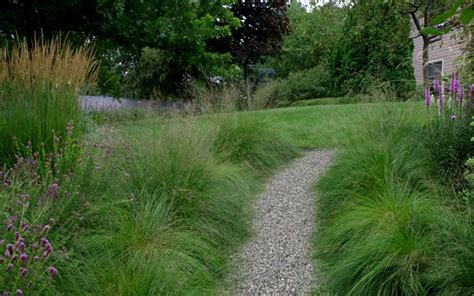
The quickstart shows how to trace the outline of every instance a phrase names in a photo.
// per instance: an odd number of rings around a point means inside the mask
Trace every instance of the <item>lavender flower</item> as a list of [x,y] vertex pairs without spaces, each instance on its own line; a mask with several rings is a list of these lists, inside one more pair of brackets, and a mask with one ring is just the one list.
[[431,97],[430,92],[430,87],[428,83],[425,88],[425,103],[427,108],[428,108],[429,110]]
[[23,296],[23,291],[21,289],[17,289],[16,294],[16,296]]
[[6,271],[9,272],[14,268],[14,265],[11,263],[10,262],[7,266]]
[[9,253],[10,255],[14,253],[14,248],[13,244],[8,244],[6,247],[6,249]]
[[35,262],[39,261],[39,256],[35,255],[33,258],[34,263]]
[[19,274],[20,272],[20,277],[23,278],[25,277],[28,272],[28,269],[21,267],[20,266]]
[[50,197],[55,198],[59,196],[59,193],[60,187],[58,183],[55,182],[48,186],[47,196],[48,195]]
[[52,278],[53,278],[57,275],[58,271],[54,266],[52,266],[47,270],[49,270],[51,277]]
[[20,261],[25,262],[28,260],[28,255],[26,253],[22,253],[19,258],[20,258]]

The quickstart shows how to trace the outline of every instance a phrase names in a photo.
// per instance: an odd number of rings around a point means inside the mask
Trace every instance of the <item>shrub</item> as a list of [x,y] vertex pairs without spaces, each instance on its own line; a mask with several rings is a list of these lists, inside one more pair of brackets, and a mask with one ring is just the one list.
[[17,145],[26,146],[29,140],[34,151],[51,151],[54,143],[51,131],[65,131],[70,121],[79,122],[80,111],[76,96],[78,88],[94,79],[96,71],[96,64],[93,58],[93,52],[87,48],[74,49],[65,41],[54,39],[48,42],[41,39],[35,41],[30,49],[25,41],[18,43],[11,51],[6,47],[1,51],[0,70],[0,164],[13,164],[17,150],[13,138],[16,138]]
[[277,79],[266,84],[255,92],[255,100],[258,106],[277,106],[281,104],[285,104],[299,100],[320,98],[329,96],[331,93],[328,88],[329,84],[329,75],[327,69],[322,65],[310,69],[292,73],[285,79]]

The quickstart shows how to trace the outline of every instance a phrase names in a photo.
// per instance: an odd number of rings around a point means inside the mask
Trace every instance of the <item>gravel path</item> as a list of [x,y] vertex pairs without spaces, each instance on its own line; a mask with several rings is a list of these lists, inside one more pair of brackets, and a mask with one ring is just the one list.
[[304,157],[298,159],[289,167],[274,176],[270,181],[265,191],[259,198],[255,205],[254,228],[254,236],[244,248],[239,257],[235,274],[238,287],[236,291],[238,295],[304,295],[309,294],[314,278],[313,267],[311,263],[311,248],[309,240],[314,228],[314,195],[311,188],[318,176],[323,172],[330,162],[332,155],[331,151],[319,150],[306,152]]

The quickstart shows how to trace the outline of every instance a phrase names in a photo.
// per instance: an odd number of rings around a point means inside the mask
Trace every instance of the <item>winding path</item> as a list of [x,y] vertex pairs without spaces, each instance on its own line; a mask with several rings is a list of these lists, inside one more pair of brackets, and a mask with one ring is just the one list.
[[328,165],[332,156],[331,151],[323,150],[314,150],[306,153],[304,157],[298,159],[290,166],[273,177],[268,184],[265,192],[260,196],[255,205],[255,214],[253,223],[254,231],[254,236],[243,249],[237,260],[236,274],[238,286],[235,292],[239,295],[308,295],[314,280],[314,271],[311,261],[311,247],[310,238],[314,229],[315,221],[314,194],[311,189],[315,181]]

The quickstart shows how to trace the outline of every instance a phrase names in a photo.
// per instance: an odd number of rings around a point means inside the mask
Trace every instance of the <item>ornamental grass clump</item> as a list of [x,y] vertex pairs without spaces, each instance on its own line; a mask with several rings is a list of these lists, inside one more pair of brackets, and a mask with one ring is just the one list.
[[84,47],[74,48],[66,41],[56,37],[49,41],[38,38],[29,46],[26,41],[19,42],[12,48],[4,48],[0,50],[0,164],[12,165],[15,161],[16,149],[14,139],[22,145],[26,145],[29,140],[34,151],[50,151],[54,144],[54,138],[50,136],[52,131],[64,131],[71,120],[78,123],[80,112],[77,97],[78,90],[86,84],[94,81],[97,71],[97,64],[94,59],[94,54],[92,50]]

